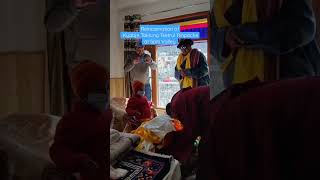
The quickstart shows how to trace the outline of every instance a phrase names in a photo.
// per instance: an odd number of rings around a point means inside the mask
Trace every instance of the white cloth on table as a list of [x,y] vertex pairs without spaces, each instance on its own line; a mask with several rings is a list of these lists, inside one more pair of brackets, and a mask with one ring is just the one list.
[[15,176],[22,179],[26,180],[30,180],[41,179],[43,169],[47,166],[53,164],[49,156],[49,149],[51,144],[52,144],[56,126],[60,118],[60,117],[44,114],[15,113],[4,116],[0,119],[0,149],[6,153],[7,153],[9,160],[9,173],[11,177]]
[[139,136],[131,134],[119,132],[119,131],[112,129],[110,129],[110,162],[111,164],[115,164],[117,161],[117,159],[121,158],[127,152],[134,148],[134,147],[139,140]]
[[175,131],[175,129],[171,122],[172,118],[169,116],[165,114],[166,115],[160,115],[154,118],[150,121],[144,124],[143,126],[144,128],[149,130],[156,135],[162,140],[165,136],[166,134],[170,132]]
[[110,177],[113,179],[118,179],[125,176],[128,172],[127,170],[121,169],[120,168],[116,169],[111,166],[116,163],[118,159],[122,157],[128,152],[133,149],[133,148],[137,143],[139,140],[139,136],[133,134],[123,133],[118,131],[114,129],[110,129]]
[[[160,115],[145,123],[140,126],[141,127],[147,130],[148,130],[160,138],[160,141],[162,141],[166,135],[167,134],[173,131],[176,131],[171,121],[172,119],[170,116],[166,115]],[[137,150],[152,151],[152,153],[155,149],[154,143],[146,140],[143,140],[139,145]]]
[[115,180],[118,179],[119,179],[125,176],[128,172],[127,170],[119,168],[116,169],[114,168],[110,165],[110,178]]

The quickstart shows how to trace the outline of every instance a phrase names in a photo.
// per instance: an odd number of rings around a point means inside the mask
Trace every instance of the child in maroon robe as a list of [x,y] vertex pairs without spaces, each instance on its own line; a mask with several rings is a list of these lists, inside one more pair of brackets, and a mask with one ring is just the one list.
[[50,149],[50,156],[57,167],[68,173],[78,173],[79,171],[82,180],[105,180],[109,179],[109,155],[108,151],[109,141],[109,128],[112,117],[111,111],[108,107],[108,100],[109,96],[108,89],[109,78],[105,68],[91,61],[83,61],[72,70],[71,77],[72,88],[77,98],[73,105],[72,110],[64,115],[57,126],[53,144]]
[[133,89],[134,93],[132,97],[129,100],[127,104],[126,111],[128,115],[135,119],[136,119],[136,123],[132,123],[132,126],[135,126],[137,126],[136,127],[132,127],[133,129],[134,130],[138,126],[143,122],[150,120],[151,116],[151,107],[145,95],[144,97],[144,85],[143,83],[139,81],[135,81],[133,84]]

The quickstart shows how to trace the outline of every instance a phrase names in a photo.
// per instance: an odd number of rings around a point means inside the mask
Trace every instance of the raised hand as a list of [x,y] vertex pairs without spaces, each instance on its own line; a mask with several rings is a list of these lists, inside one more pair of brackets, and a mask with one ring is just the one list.
[[226,43],[229,47],[229,48],[233,50],[236,49],[240,48],[244,43],[244,41],[239,38],[236,34],[232,28],[231,28],[227,31],[225,39]]
[[147,56],[146,59],[146,63],[150,64],[152,62],[152,58],[149,56]]
[[133,64],[135,65],[140,63],[140,60],[138,59],[134,59]]

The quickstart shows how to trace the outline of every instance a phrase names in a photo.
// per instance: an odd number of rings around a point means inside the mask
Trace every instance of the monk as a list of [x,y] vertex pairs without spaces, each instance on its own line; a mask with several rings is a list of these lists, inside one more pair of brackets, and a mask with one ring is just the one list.
[[136,129],[141,125],[141,123],[151,120],[152,115],[151,114],[151,107],[146,96],[145,95],[145,86],[142,82],[138,81],[134,81],[133,84],[133,93],[132,97],[130,97],[127,104],[126,111],[128,115],[132,120],[131,122],[129,121],[126,128],[125,132],[129,132]]
[[320,118],[319,114],[320,96],[320,77],[311,77],[288,80],[261,82],[257,79],[240,84],[235,84],[210,101],[209,100],[209,87],[203,87],[191,89],[181,90],[172,98],[170,112],[171,116],[181,120],[184,125],[184,131],[174,136],[173,141],[167,153],[172,154],[179,160],[183,162],[188,158],[193,140],[197,135],[202,137],[199,149],[199,170],[197,174],[197,179],[220,180],[258,180],[309,179],[319,179],[320,163],[320,145],[318,141],[320,137]]
[[109,108],[109,90],[108,86],[109,82],[109,78],[105,68],[91,61],[84,61],[74,67],[71,73],[71,81],[74,93],[77,97],[74,102],[72,110],[64,115],[57,126],[53,144],[50,149],[50,156],[57,167],[68,173],[80,173],[82,180],[105,180],[109,179],[109,155],[108,151],[109,143],[109,129],[112,118],[112,114]]

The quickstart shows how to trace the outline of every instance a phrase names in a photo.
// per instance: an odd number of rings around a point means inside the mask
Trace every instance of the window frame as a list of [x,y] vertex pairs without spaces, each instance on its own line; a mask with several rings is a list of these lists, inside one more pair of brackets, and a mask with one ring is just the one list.
[[[172,24],[184,21],[194,20],[196,19],[207,18],[208,24],[208,38],[206,39],[199,39],[195,41],[195,42],[207,40],[208,47],[207,54],[207,61],[209,66],[210,64],[210,59],[211,55],[210,54],[211,44],[210,40],[211,38],[210,11],[202,11],[204,12],[200,12],[184,15],[168,18],[153,21],[145,22],[141,23],[145,25],[147,24],[150,25],[168,24]],[[166,109],[162,107],[158,107],[158,79],[158,75],[157,70],[152,70],[151,75],[152,95],[152,102],[157,109]],[[157,46],[146,46],[145,50],[147,50],[152,54],[152,58],[156,61],[157,61]]]

